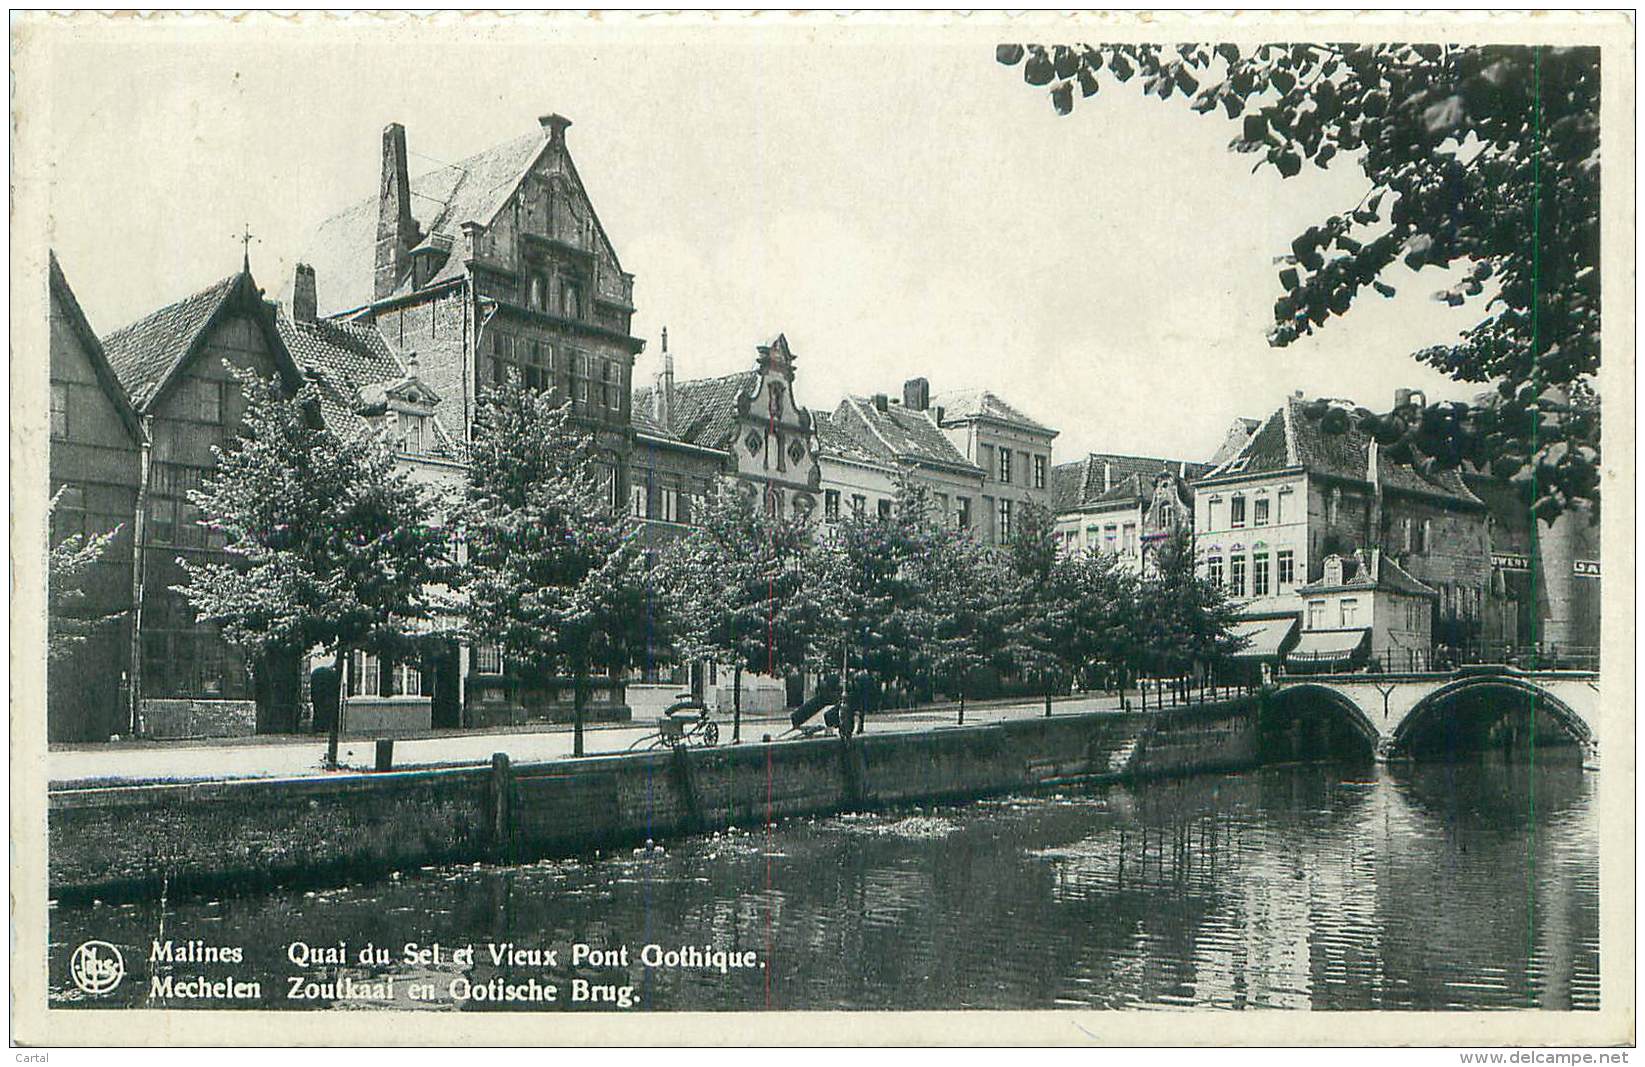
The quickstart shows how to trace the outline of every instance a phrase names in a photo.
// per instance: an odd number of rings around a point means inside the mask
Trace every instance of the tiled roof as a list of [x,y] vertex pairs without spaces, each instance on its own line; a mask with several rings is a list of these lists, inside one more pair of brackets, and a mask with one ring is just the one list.
[[1036,421],[988,390],[978,389],[953,391],[931,396],[930,406],[944,408],[943,421],[958,420],[986,417],[1015,425],[1033,432],[1055,436],[1057,432]]
[[139,410],[147,404],[175,366],[187,355],[200,333],[249,274],[237,273],[113,332],[103,339],[104,350],[123,387]]
[[721,377],[678,382],[674,391],[674,406],[671,430],[681,440],[704,447],[725,450],[731,446],[739,415],[738,398],[745,395],[752,395],[761,377],[756,369]]
[[631,405],[631,423],[635,430],[657,438],[675,440],[679,439],[671,429],[658,422],[654,415],[654,392],[652,387],[638,387],[632,390]]
[[890,402],[882,412],[873,399],[848,395],[834,412],[833,419],[836,428],[856,439],[859,445],[882,460],[895,463],[936,465],[982,476],[982,470],[959,453],[930,416]]
[[[349,434],[366,433],[372,426],[361,416],[362,392],[406,380],[409,374],[374,326],[327,321],[299,322],[282,313],[276,318],[279,335],[306,376],[317,387],[323,417],[335,432]],[[429,454],[454,459],[461,451],[436,413],[434,420],[435,443]]]
[[[1270,417],[1236,456],[1204,475],[1208,478],[1276,472],[1300,466],[1313,473],[1367,482],[1372,439],[1351,420],[1348,430],[1338,434],[1325,432],[1321,420],[1309,418],[1304,412],[1305,402],[1293,395]],[[1384,488],[1477,505],[1481,504],[1456,471],[1439,472],[1427,478],[1409,465],[1395,463],[1378,450],[1377,477]]]
[[1360,553],[1343,558],[1343,580],[1340,585],[1327,583],[1324,578],[1298,587],[1297,593],[1313,593],[1339,589],[1373,589],[1421,596],[1438,597],[1437,592],[1408,573],[1391,557],[1378,550],[1372,550],[1368,566]]
[[856,460],[860,462],[883,463],[883,459],[877,451],[869,449],[852,434],[843,428],[834,415],[819,411],[813,411],[812,416],[820,451],[823,455]]
[[53,250],[49,254],[49,281],[51,290],[70,326],[79,339],[96,376],[131,436],[139,441],[144,437],[141,424],[127,392],[110,363],[102,343],[96,336],[62,270]]
[[1209,465],[1163,458],[1091,453],[1082,460],[1053,466],[1051,474],[1054,505],[1058,511],[1119,503],[1134,503],[1151,498],[1155,478],[1164,471],[1184,483],[1192,483],[1209,469]]
[[[461,223],[472,220],[486,225],[548,142],[545,132],[537,131],[410,179],[411,211],[425,237],[424,245],[434,242],[436,233],[460,246]],[[375,255],[379,200],[372,196],[322,222],[305,245],[301,261],[315,267],[319,314],[326,316],[351,311],[371,303],[374,297]],[[463,268],[461,256],[454,254],[427,284],[433,285],[460,274]]]

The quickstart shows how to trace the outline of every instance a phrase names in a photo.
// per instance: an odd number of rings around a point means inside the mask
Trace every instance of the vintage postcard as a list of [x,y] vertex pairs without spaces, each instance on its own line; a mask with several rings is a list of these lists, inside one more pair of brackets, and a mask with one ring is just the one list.
[[1634,1042],[1634,22],[1627,13],[1463,14],[109,14],[11,16],[11,1039],[22,1046],[685,1043],[1626,1046]]

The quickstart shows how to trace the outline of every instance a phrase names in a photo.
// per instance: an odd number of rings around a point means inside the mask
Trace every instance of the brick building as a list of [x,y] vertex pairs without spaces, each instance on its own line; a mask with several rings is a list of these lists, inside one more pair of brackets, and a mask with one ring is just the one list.
[[130,732],[131,714],[127,690],[131,661],[133,614],[133,550],[136,532],[136,509],[146,440],[139,418],[53,254],[49,257],[50,491],[59,500],[51,519],[50,539],[52,546],[75,534],[96,535],[119,530],[98,561],[90,567],[78,585],[83,595],[74,610],[85,618],[115,617],[99,627],[68,654],[50,663],[47,692],[47,741],[99,741]]

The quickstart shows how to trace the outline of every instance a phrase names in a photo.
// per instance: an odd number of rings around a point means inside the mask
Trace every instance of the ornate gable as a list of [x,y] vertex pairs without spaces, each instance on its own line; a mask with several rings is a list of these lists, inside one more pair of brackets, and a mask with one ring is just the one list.
[[768,506],[786,507],[806,514],[815,508],[815,495],[820,485],[813,421],[809,412],[798,405],[793,395],[794,355],[781,334],[769,344],[760,346],[754,389],[738,395],[736,433],[730,448],[739,478],[763,484]]

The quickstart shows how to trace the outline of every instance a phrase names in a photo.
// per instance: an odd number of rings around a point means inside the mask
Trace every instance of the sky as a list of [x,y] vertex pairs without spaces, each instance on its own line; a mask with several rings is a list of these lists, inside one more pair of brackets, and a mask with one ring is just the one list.
[[1266,344],[1280,256],[1299,231],[1358,203],[1368,184],[1351,159],[1287,180],[1226,148],[1236,124],[1141,95],[1140,85],[1110,86],[1063,118],[992,51],[1008,30],[745,21],[713,29],[653,20],[440,19],[424,24],[365,16],[305,24],[259,15],[244,20],[107,20],[61,36],[49,50],[51,242],[94,328],[103,334],[237,270],[247,227],[253,273],[272,298],[285,289],[308,232],[323,218],[377,192],[382,126],[404,124],[414,173],[535,130],[541,113],[570,116],[569,148],[625,270],[636,276],[634,333],[648,342],[634,373],[642,383],[659,368],[660,330],[667,327],[680,379],[728,373],[752,366],[756,345],[784,332],[796,354],[798,400],[830,411],[843,394],[899,393],[905,377],[927,376],[934,391],[985,386],[1060,432],[1054,459],[1069,462],[1092,450],[1207,459],[1236,416],[1264,417],[1292,390],[1386,407],[1396,387],[1425,388],[1431,400],[1477,393],[1414,362],[1412,350],[1452,339],[1480,315],[1431,300],[1447,276],[1395,269],[1391,301],[1367,291],[1348,315],[1284,350]]

